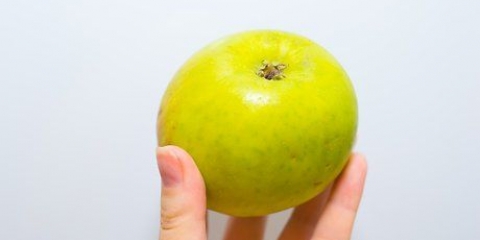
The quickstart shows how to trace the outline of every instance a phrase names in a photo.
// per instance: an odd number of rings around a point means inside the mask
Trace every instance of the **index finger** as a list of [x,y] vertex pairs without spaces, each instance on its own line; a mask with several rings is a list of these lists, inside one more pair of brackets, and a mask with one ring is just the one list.
[[364,187],[367,170],[367,164],[365,158],[361,155],[355,154],[351,156],[348,164],[334,185],[330,197],[327,202],[324,210],[320,218],[313,235],[313,239],[325,239],[346,240],[350,239],[356,214],[359,206]]

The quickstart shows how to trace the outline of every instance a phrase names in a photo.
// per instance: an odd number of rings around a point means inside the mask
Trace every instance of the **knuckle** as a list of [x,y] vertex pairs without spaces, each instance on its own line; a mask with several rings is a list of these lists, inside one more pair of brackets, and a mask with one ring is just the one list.
[[166,230],[171,230],[180,227],[183,220],[183,214],[184,216],[182,209],[177,209],[167,208],[162,206],[161,213],[161,229],[165,231]]

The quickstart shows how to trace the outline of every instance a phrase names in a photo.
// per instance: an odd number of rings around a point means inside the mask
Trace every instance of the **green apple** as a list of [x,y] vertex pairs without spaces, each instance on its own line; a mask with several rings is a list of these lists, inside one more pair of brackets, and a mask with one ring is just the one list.
[[331,54],[314,42],[304,37],[287,32],[268,30],[260,30],[238,33],[213,42],[195,54],[180,68],[165,91],[158,116],[157,133],[159,145],[176,145],[186,150],[194,159],[205,181],[207,192],[207,204],[210,209],[235,216],[259,216],[283,210],[301,204],[323,191],[339,174],[345,165],[353,147],[357,126],[357,104],[354,90],[347,74]]

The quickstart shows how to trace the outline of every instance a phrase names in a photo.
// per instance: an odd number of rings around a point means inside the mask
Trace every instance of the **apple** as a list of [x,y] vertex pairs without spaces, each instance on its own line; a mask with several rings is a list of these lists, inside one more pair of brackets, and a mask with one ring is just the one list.
[[357,103],[354,90],[347,74],[335,58],[319,45],[303,36],[277,30],[257,30],[234,34],[215,41],[196,53],[178,70],[165,91],[160,108],[157,125],[158,145],[176,145],[186,150],[194,159],[205,181],[207,192],[207,204],[209,209],[234,216],[254,216],[265,215],[299,205],[320,193],[337,177],[346,164],[354,143],[357,126]]

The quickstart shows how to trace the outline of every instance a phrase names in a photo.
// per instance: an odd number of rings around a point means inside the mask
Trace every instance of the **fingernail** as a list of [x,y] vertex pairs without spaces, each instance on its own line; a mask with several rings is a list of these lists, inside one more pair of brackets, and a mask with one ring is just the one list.
[[177,155],[168,147],[160,147],[157,151],[157,156],[159,171],[161,176],[162,182],[163,187],[174,187],[181,183],[183,179],[183,174],[181,164],[179,160]]

